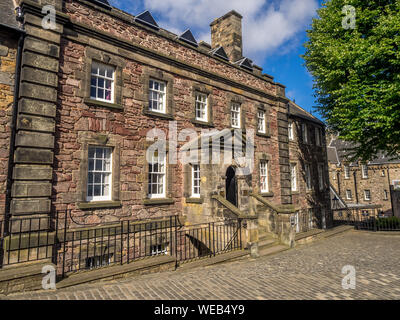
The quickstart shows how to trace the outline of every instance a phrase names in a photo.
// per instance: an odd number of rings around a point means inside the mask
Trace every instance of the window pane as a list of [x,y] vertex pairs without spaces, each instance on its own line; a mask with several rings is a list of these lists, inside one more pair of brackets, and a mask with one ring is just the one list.
[[103,169],[103,165],[102,160],[96,160],[96,165],[95,170],[98,171],[102,171]]
[[99,196],[103,195],[101,193],[101,185],[94,185],[94,196]]
[[94,183],[101,183],[101,178],[102,174],[101,173],[97,173],[95,174],[94,175]]
[[103,99],[104,99],[104,90],[102,89],[98,89],[97,96],[98,98]]
[[91,87],[91,98],[96,98],[97,97],[96,94],[96,88],[95,87]]
[[88,195],[86,196],[92,197],[93,195],[93,185],[88,185]]
[[99,66],[99,75],[103,76],[107,75],[104,73],[106,72],[104,67],[103,66]]
[[89,160],[89,171],[93,171],[94,169],[94,160]]

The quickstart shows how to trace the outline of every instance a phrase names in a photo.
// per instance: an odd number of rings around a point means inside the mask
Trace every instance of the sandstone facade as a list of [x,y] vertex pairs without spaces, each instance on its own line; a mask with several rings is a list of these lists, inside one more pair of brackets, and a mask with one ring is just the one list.
[[[20,3],[24,11],[24,28],[26,32],[21,71],[21,91],[19,96],[10,211],[13,217],[42,216],[61,210],[72,210],[73,222],[82,225],[90,225],[129,219],[133,220],[173,215],[185,215],[191,223],[214,219],[226,210],[212,197],[225,196],[228,166],[239,167],[239,163],[208,165],[201,165],[201,194],[197,199],[191,196],[191,168],[180,163],[167,165],[165,179],[165,196],[157,199],[148,197],[149,165],[146,160],[146,151],[151,143],[145,138],[150,130],[156,128],[163,131],[166,137],[172,134],[170,121],[176,121],[178,133],[185,129],[193,129],[200,136],[207,130],[231,129],[231,104],[240,104],[240,128],[245,132],[254,129],[255,161],[253,175],[237,177],[238,210],[247,215],[257,215],[250,193],[259,194],[276,206],[295,205],[295,210],[315,209],[315,226],[322,227],[321,208],[329,208],[329,195],[326,188],[316,192],[305,192],[302,170],[298,171],[299,192],[291,190],[290,162],[301,162],[301,155],[310,163],[322,163],[327,169],[325,145],[307,147],[308,153],[298,141],[289,142],[288,133],[289,118],[299,123],[305,119],[289,112],[289,100],[285,96],[285,87],[254,65],[250,69],[236,63],[242,56],[241,26],[239,13],[231,12],[212,24],[213,43],[194,46],[180,40],[170,32],[141,24],[132,16],[117,9],[100,6],[94,2],[82,0],[50,1],[58,11],[55,29],[42,30],[41,6],[50,2],[43,0],[25,0]],[[112,184],[111,197],[106,201],[88,201],[88,152],[91,145],[112,149]],[[114,98],[112,103],[93,99],[91,95],[91,70],[94,62],[114,67]],[[166,84],[165,114],[149,111],[149,82],[151,78]],[[207,95],[209,111],[207,122],[200,122],[195,119],[195,92]],[[268,162],[268,192],[261,190],[261,161]],[[300,108],[311,128],[318,127],[324,136],[324,125]],[[214,55],[210,51],[221,46],[226,47],[227,59]],[[258,127],[260,110],[265,116],[265,130],[261,133]],[[178,143],[178,150],[193,138],[183,137]],[[324,224],[329,224],[329,210],[326,210]],[[314,171],[313,184],[319,183]]]

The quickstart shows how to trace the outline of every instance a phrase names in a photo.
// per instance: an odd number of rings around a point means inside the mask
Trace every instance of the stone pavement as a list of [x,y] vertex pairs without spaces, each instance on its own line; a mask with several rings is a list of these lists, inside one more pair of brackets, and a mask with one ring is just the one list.
[[[231,300],[300,299],[316,299],[323,300],[330,299],[400,299],[400,236],[392,236],[352,231],[341,235],[286,251],[276,255],[255,260],[247,260],[191,270],[169,272],[107,282],[90,284],[47,292],[43,291],[12,295],[1,298],[6,299],[109,299],[194,300],[218,300],[222,299]],[[342,268],[347,265],[355,266],[356,272],[356,290],[343,290],[342,285]]]

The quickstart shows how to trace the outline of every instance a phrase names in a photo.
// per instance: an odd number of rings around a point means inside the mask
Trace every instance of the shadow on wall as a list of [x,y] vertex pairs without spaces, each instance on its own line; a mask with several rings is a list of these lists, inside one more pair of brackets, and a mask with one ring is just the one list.
[[[330,203],[330,196],[328,183],[327,166],[323,161],[324,157],[323,151],[315,150],[321,148],[316,146],[315,142],[311,139],[315,139],[314,135],[309,133],[309,139],[312,140],[307,144],[300,141],[298,145],[298,158],[300,165],[300,170],[303,181],[307,181],[306,176],[306,165],[309,165],[311,180],[310,178],[311,189],[305,192],[308,208],[313,208],[315,227],[320,229],[324,227],[324,223],[327,228],[332,227],[333,219],[330,213],[331,212]],[[324,187],[321,191],[319,185],[318,166],[319,163],[324,163],[324,170],[323,174],[324,180]],[[297,136],[301,138],[301,128],[297,127]],[[322,212],[325,208],[325,221],[323,221]]]

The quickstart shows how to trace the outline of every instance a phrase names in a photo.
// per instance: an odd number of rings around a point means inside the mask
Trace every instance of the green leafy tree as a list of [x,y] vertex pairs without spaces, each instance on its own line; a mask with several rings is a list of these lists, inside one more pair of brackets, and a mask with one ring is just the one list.
[[[351,159],[371,160],[381,151],[392,157],[398,157],[400,153],[400,0],[332,0],[324,2],[312,24],[311,30],[307,30],[309,40],[305,43],[306,51],[303,57],[307,68],[314,78],[314,88],[316,93],[317,103],[316,108],[327,122],[328,128],[337,133],[341,139],[354,142],[355,147],[350,154]],[[348,27],[351,23],[351,11],[341,12],[346,4],[355,7],[355,28]]]

